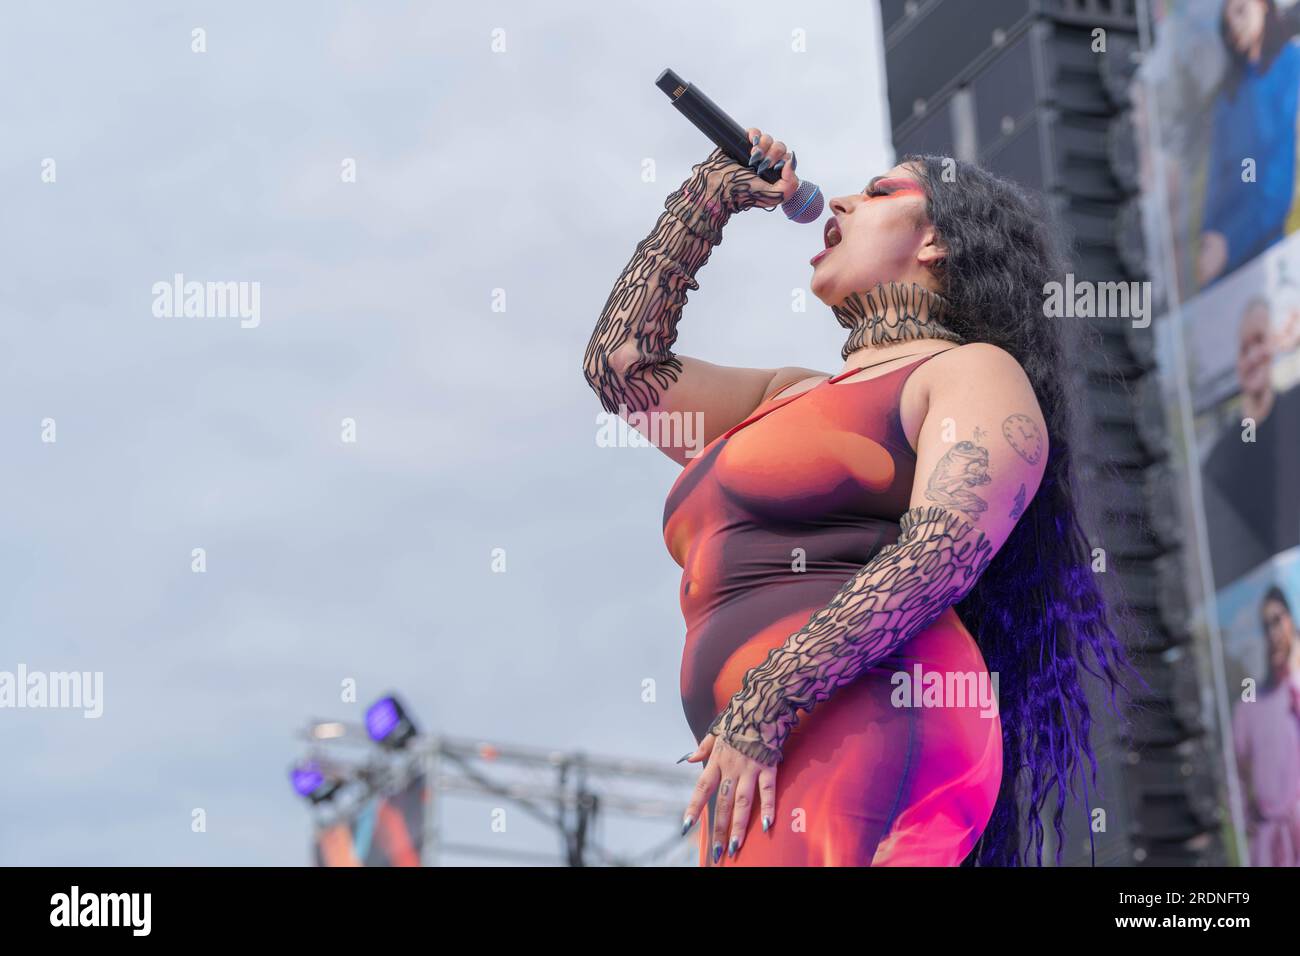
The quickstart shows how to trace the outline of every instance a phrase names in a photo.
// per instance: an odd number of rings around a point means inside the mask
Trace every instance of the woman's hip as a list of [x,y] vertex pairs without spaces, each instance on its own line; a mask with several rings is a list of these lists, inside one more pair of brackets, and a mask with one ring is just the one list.
[[[977,839],[992,812],[1001,779],[1001,726],[997,715],[995,687],[976,645],[954,614],[937,621],[884,660],[802,715],[784,745],[777,780],[777,817],[773,830],[764,835],[757,820],[751,820],[743,849],[732,865],[873,865],[904,865],[919,859],[929,864],[958,863]],[[719,671],[710,690],[709,719],[725,706],[750,666],[762,661],[771,645],[761,641]]]

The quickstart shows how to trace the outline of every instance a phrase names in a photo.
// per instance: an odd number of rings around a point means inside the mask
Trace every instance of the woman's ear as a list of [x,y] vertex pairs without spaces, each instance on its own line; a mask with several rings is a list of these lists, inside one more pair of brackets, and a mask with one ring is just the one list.
[[917,259],[920,264],[928,269],[935,270],[941,268],[948,253],[946,245],[939,236],[937,230],[933,225],[928,225],[922,237],[922,243],[917,253]]

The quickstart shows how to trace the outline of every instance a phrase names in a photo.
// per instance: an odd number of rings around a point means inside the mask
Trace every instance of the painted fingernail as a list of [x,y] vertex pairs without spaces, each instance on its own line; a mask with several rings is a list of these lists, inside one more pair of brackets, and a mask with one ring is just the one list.
[[786,160],[782,159],[782,160],[776,163],[772,168],[774,172],[780,172],[782,168],[786,163]]
[[739,845],[738,838],[733,837],[730,842],[728,850],[728,856],[734,857]]
[[764,158],[764,159],[755,170],[756,174],[760,174],[767,170],[771,166],[771,162],[770,158]]
[[762,828],[763,832],[767,832],[771,825],[771,821],[769,817],[765,815],[762,819]]
[[797,170],[797,154],[792,152],[791,155],[790,162],[792,170]]
[[684,835],[688,832],[693,824],[693,820],[690,816],[686,816],[683,820],[681,834]]
[[755,149],[751,154],[747,164],[753,166],[758,159],[762,156],[761,150]]
[[721,843],[714,843],[712,862],[716,864],[720,859],[722,851],[722,847]]
[[761,135],[756,133],[752,138],[752,144],[757,146],[760,141]]
[[678,764],[688,759],[695,752],[689,752],[680,758],[675,762]]

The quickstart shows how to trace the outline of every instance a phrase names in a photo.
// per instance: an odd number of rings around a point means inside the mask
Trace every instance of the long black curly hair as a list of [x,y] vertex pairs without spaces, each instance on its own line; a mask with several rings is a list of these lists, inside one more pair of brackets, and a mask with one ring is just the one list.
[[[976,165],[941,156],[909,155],[902,160],[920,179],[927,196],[927,212],[948,250],[935,272],[949,307],[944,323],[967,341],[984,341],[1003,348],[1020,362],[1035,392],[1051,439],[1041,487],[994,560],[956,610],[976,639],[991,671],[999,675],[1004,765],[1000,794],[988,826],[963,865],[1022,865],[1034,846],[1041,866],[1044,835],[1041,813],[1053,788],[1057,796],[1053,818],[1059,865],[1065,837],[1066,790],[1077,795],[1074,780],[1088,761],[1095,791],[1098,766],[1090,740],[1092,719],[1080,668],[1105,682],[1112,710],[1121,717],[1116,691],[1132,692],[1124,675],[1141,680],[1112,624],[1129,620],[1110,609],[1092,567],[1092,549],[1082,528],[1072,458],[1075,413],[1070,400],[1072,373],[1067,364],[1085,338],[1075,321],[1047,318],[1044,303],[1048,283],[1063,281],[1065,260],[1048,208],[1024,190]],[[1027,841],[1020,827],[1022,802],[1028,827]]]

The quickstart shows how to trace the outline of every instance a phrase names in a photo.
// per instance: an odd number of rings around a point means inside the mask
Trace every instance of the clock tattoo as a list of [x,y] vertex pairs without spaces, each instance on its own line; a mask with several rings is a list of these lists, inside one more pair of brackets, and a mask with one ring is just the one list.
[[1042,456],[1043,448],[1043,435],[1031,417],[1018,413],[1009,416],[1003,422],[1002,429],[1004,437],[1021,458],[1032,465],[1037,464]]

